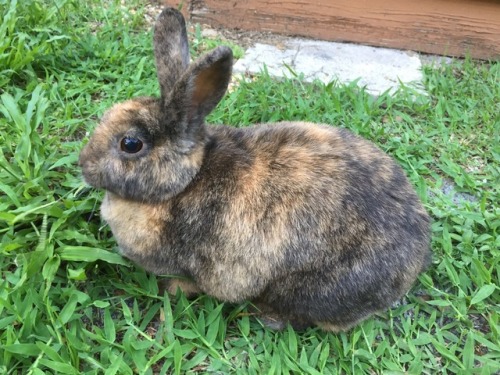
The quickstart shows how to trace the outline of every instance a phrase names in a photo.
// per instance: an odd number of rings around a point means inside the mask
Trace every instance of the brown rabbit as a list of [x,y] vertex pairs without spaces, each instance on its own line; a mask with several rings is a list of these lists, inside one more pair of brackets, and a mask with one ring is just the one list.
[[283,328],[288,322],[297,328],[314,324],[331,331],[346,330],[375,312],[387,308],[407,291],[429,262],[430,220],[402,169],[376,146],[344,129],[301,122],[263,124],[241,129],[224,126],[206,126],[203,120],[224,96],[231,75],[232,53],[228,47],[219,47],[190,65],[187,36],[183,17],[175,9],[164,9],[155,24],[154,46],[161,98],[138,98],[116,105],[107,112],[82,152],[79,161],[85,180],[92,186],[106,190],[101,214],[110,226],[123,255],[155,274],[178,276],[169,280],[168,291],[174,294],[179,287],[188,294],[205,293],[228,302],[253,301],[263,312],[262,320],[273,328]]

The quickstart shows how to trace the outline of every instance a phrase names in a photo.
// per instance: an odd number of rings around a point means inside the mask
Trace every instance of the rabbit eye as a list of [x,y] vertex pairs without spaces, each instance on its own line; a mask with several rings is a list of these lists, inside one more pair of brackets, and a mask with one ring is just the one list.
[[138,152],[142,149],[143,145],[143,143],[140,139],[131,137],[124,137],[121,141],[120,146],[122,151],[133,154]]

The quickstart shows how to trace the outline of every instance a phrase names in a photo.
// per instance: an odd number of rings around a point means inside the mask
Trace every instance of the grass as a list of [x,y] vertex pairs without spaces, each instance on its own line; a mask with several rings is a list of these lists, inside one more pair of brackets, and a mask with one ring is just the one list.
[[[102,112],[114,103],[137,95],[155,95],[158,91],[152,56],[151,37],[140,2],[55,0],[0,0],[0,229],[0,374],[178,374],[183,373],[292,374],[491,374],[500,372],[500,207],[500,62],[483,63],[467,59],[444,67],[425,67],[425,86],[429,96],[416,96],[408,87],[391,96],[372,97],[352,85],[303,84],[300,80],[274,81],[265,74],[248,83],[243,82],[227,95],[208,121],[244,126],[252,122],[301,119],[347,127],[378,144],[403,165],[433,217],[433,265],[420,279],[402,303],[345,333],[331,334],[312,329],[299,333],[289,329],[282,332],[269,331],[247,313],[246,306],[222,304],[206,295],[194,300],[164,295],[158,289],[156,279],[114,253],[116,245],[108,228],[99,219],[98,208],[102,194],[83,185],[76,162],[80,148]],[[200,39],[199,29],[194,29],[195,55],[215,42]],[[453,186],[456,194],[467,193],[468,202],[442,192],[444,186]]]

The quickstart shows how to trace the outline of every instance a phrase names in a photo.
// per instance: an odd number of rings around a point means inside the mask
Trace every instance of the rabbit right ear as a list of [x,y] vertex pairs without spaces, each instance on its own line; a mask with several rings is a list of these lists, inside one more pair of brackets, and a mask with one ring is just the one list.
[[190,54],[185,22],[184,18],[180,12],[172,8],[166,8],[161,12],[156,21],[154,28],[154,39],[153,37],[155,60],[156,60],[157,74],[161,90],[161,97],[165,98],[189,65]]

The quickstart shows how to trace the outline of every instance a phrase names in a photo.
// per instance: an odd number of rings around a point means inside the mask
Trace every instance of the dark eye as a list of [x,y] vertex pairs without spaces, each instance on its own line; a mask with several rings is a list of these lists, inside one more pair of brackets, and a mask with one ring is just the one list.
[[138,152],[142,149],[143,145],[143,143],[140,139],[131,137],[124,137],[121,141],[120,146],[122,151],[133,154]]

